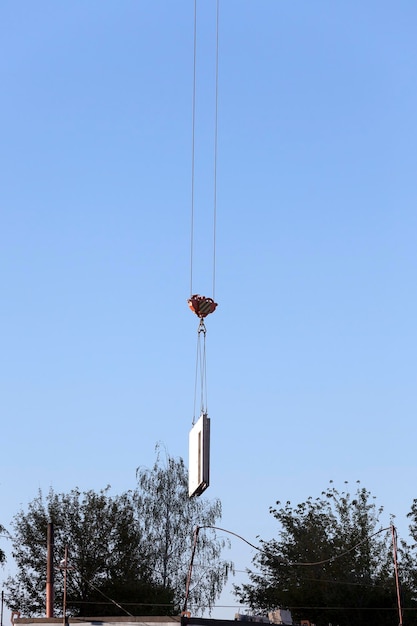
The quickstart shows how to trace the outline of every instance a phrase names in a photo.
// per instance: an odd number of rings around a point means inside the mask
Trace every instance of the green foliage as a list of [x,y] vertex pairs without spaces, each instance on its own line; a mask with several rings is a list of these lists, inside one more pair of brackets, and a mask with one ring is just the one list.
[[[91,491],[81,493],[77,488],[66,494],[57,494],[51,489],[45,499],[41,491],[28,506],[27,511],[21,510],[13,520],[13,554],[17,567],[17,574],[6,581],[7,601],[10,608],[18,609],[26,616],[44,616],[46,597],[47,530],[49,521],[54,523],[55,585],[55,615],[63,615],[64,571],[61,562],[68,546],[67,591],[67,612],[74,616],[179,614],[185,597],[187,576],[196,526],[213,526],[222,514],[219,500],[210,502],[202,498],[192,499],[188,498],[188,475],[182,459],[176,460],[168,456],[164,465],[159,454],[152,469],[137,469],[137,488],[120,496],[110,496],[108,487],[98,493]],[[194,613],[209,609],[220,594],[233,565],[220,559],[225,543],[216,539],[213,529],[207,528],[200,531],[189,603]]]
[[195,614],[202,613],[206,608],[210,611],[216,599],[220,595],[229,573],[233,571],[233,564],[221,559],[221,553],[227,542],[216,539],[215,532],[212,528],[221,517],[221,504],[219,500],[209,501],[202,497],[190,499],[188,495],[188,474],[182,459],[177,460],[166,454],[165,463],[161,460],[161,452],[159,448],[155,465],[150,469],[138,468],[137,473],[138,486],[134,496],[137,507],[141,535],[148,547],[149,561],[153,577],[162,587],[173,589],[175,601],[180,607],[184,601],[187,577],[192,551],[196,526],[203,527],[199,534],[195,558],[188,607]]
[[[417,560],[417,499],[414,499],[408,517],[410,521],[409,530],[412,541],[411,546],[401,539],[399,553],[400,551],[402,562],[401,573],[402,587],[410,597],[407,604],[415,608],[417,604],[417,570],[416,566]],[[413,611],[412,620],[407,613],[407,624],[417,624],[417,611]]]
[[[6,560],[6,556],[3,550],[1,548],[0,551],[0,565],[4,563]],[[5,528],[0,524],[0,535],[6,532]]]
[[[41,492],[29,505],[27,512],[21,511],[14,519],[13,556],[17,564],[18,574],[7,581],[8,603],[28,616],[43,615],[45,611],[45,597],[47,550],[46,542],[48,521],[54,523],[55,584],[55,605],[57,614],[62,614],[64,573],[60,563],[68,545],[67,595],[68,614],[81,616],[90,615],[93,609],[95,616],[115,612],[106,602],[124,588],[123,596],[138,603],[126,612],[140,614],[153,612],[141,602],[156,601],[155,591],[159,589],[158,585],[154,585],[146,564],[148,555],[143,548],[141,537],[137,530],[135,506],[129,493],[113,497],[109,495],[108,488],[97,493],[90,491],[83,493],[74,488],[69,494],[57,494],[51,489],[45,500]],[[165,588],[161,594],[163,604],[172,600],[172,594]],[[124,612],[117,606],[117,615]]]
[[398,620],[390,528],[384,531],[380,521],[382,507],[378,508],[370,492],[358,485],[353,497],[347,492],[339,493],[332,485],[315,500],[310,498],[294,507],[288,501],[284,506],[279,502],[270,511],[280,525],[279,538],[261,542],[262,549],[253,561],[260,573],[249,572],[250,583],[235,587],[236,595],[242,603],[249,604],[254,611],[266,612],[275,608],[290,608],[295,619],[308,619],[320,626],[330,624],[364,626],[392,624]]

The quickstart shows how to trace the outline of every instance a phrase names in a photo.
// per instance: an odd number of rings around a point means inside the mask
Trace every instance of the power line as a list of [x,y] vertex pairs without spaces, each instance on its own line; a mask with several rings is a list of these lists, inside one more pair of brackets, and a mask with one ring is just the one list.
[[[390,530],[392,527],[386,527],[379,530],[367,537],[366,537],[344,552],[324,560],[313,562],[298,562],[280,561],[279,564],[289,566],[314,566],[326,564],[334,561],[345,556],[354,550],[362,544],[382,532]],[[240,539],[246,543],[251,547],[264,554],[276,558],[274,555],[258,546],[251,543],[240,535],[232,531],[222,528],[214,526],[203,526],[199,528],[210,528],[230,534]]]

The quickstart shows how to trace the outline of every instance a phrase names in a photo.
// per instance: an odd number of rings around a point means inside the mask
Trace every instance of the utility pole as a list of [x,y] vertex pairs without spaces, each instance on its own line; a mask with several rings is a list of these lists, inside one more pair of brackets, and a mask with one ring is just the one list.
[[397,595],[397,599],[399,622],[399,626],[403,626],[403,615],[401,602],[401,598],[399,576],[398,572],[397,551],[397,535],[395,527],[391,524],[392,539],[393,547],[393,552],[394,566],[395,578]]
[[69,546],[65,545],[64,559],[60,562],[60,569],[64,569],[64,577],[63,600],[63,626],[66,626],[67,622],[66,616],[67,600],[66,596],[67,594],[67,581],[68,559],[68,547]]
[[49,522],[47,529],[47,570],[46,593],[46,618],[54,618],[54,568],[53,564],[54,550],[54,527],[52,522]]

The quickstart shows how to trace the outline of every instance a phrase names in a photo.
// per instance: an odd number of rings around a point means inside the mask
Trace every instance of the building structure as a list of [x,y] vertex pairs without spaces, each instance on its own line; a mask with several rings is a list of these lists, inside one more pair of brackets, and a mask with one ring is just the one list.
[[12,613],[11,626],[130,626],[236,626],[236,621],[244,621],[247,626],[251,624],[259,626],[259,623],[280,624],[293,625],[291,615],[289,611],[284,611],[282,615],[277,612],[267,618],[253,615],[244,615],[236,614],[235,620],[226,620],[186,616],[132,616],[110,617],[68,617],[65,619],[62,617],[47,618],[43,617],[32,618],[20,617],[18,612]]

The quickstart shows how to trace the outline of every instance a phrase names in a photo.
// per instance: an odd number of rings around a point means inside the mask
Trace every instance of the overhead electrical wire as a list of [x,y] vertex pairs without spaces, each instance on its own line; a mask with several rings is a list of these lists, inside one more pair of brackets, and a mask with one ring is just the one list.
[[[128,616],[133,617],[133,615],[125,608],[113,599],[108,596],[88,579],[83,576],[77,569],[76,573],[79,578],[90,586],[107,600],[128,615]],[[73,569],[66,566],[63,569],[56,561],[55,568],[62,571],[64,569],[69,575],[69,577],[73,577]]]
[[[398,606],[397,608],[400,620],[398,626],[402,626],[402,620],[403,610],[401,602],[400,584],[399,581],[397,563],[397,532],[395,527],[391,524],[389,527],[383,528],[366,537],[347,550],[330,558],[314,562],[291,562],[281,561],[277,564],[289,567],[323,565],[337,560],[345,556],[373,537],[383,532],[391,530],[393,543],[393,551],[397,600]],[[187,578],[185,600],[183,613],[187,612],[186,611],[191,580],[194,557],[197,545],[197,541],[199,530],[206,529],[212,529],[232,535],[243,541],[251,547],[267,556],[275,556],[260,547],[253,544],[240,535],[227,529],[215,526],[197,526],[194,535],[194,541],[191,559]],[[332,582],[336,584],[353,584],[340,581],[329,581],[326,582]],[[347,608],[345,607],[326,607],[329,608]],[[377,610],[371,608],[370,606],[368,610]],[[352,607],[353,610],[359,607]],[[305,607],[309,609],[315,607]]]
[[[385,531],[391,530],[392,526],[380,529],[368,537],[363,539],[347,550],[342,553],[327,559],[315,562],[292,562],[280,560],[279,565],[292,566],[314,566],[326,564],[336,560],[348,554],[361,545],[373,537]],[[200,529],[212,529],[227,533],[235,536],[243,541],[253,548],[267,556],[275,557],[270,553],[258,546],[254,545],[238,534],[226,529],[213,526],[201,526]]]

